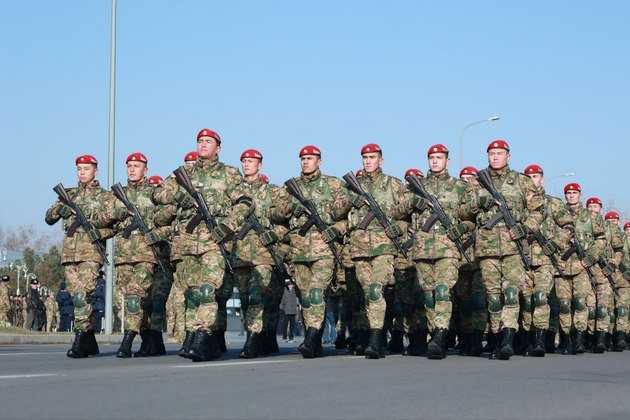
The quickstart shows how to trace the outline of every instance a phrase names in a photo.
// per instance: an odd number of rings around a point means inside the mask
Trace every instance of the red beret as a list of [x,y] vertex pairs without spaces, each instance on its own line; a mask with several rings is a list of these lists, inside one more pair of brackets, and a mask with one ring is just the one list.
[[148,178],[147,182],[152,185],[159,185],[163,180],[163,178],[159,176],[152,176]]
[[382,150],[379,145],[374,143],[371,143],[366,145],[361,148],[361,155],[365,154],[366,153],[381,152],[382,154]]
[[431,154],[438,153],[443,153],[448,155],[449,153],[449,149],[443,145],[441,144],[435,144],[428,149],[427,156],[430,156]]
[[97,160],[94,156],[90,155],[84,155],[77,157],[75,161],[75,164],[86,164],[84,163],[98,165],[98,161]]
[[268,184],[269,184],[269,178],[264,174],[260,174],[260,178],[263,183]]
[[509,153],[510,149],[510,148],[507,142],[503,140],[497,139],[492,142],[488,145],[487,150],[488,151],[491,149],[498,148],[507,150]]
[[477,175],[478,173],[478,169],[474,167],[470,166],[466,167],[464,167],[460,172],[460,177],[463,175]]
[[586,203],[587,207],[589,204],[599,204],[601,207],[602,205],[602,203],[600,199],[596,197],[591,197],[587,199]]
[[624,230],[628,228],[630,228],[630,222],[626,222],[624,225]]
[[615,220],[619,220],[620,217],[618,213],[613,211],[606,213],[605,218],[607,220],[611,219]]
[[307,145],[302,148],[299,153],[299,157],[302,157],[306,155],[312,155],[321,156],[321,152],[319,148],[315,146],[311,145]]
[[198,154],[196,151],[192,151],[187,154],[184,159],[184,162],[195,162],[198,158]]
[[127,163],[131,161],[138,161],[146,164],[147,163],[148,163],[147,159],[145,155],[139,152],[136,152],[131,154],[127,157],[126,162]]
[[568,191],[576,191],[581,192],[581,188],[579,184],[575,183],[569,183],[564,187],[564,191],[565,195]]
[[202,137],[211,137],[215,139],[218,143],[219,144],[221,144],[221,139],[219,135],[215,131],[205,128],[201,130],[200,130],[197,136],[197,140],[198,140]]
[[363,173],[363,169],[358,169],[356,172],[356,176],[361,176]]
[[245,158],[256,158],[261,160],[262,162],[263,158],[262,153],[255,149],[247,149],[241,154],[240,159],[241,161]]
[[535,174],[539,174],[543,175],[543,170],[539,165],[533,164],[526,167],[524,173],[527,175]]
[[409,175],[413,174],[420,177],[424,177],[423,173],[418,169],[412,168],[406,171],[404,176],[405,180]]

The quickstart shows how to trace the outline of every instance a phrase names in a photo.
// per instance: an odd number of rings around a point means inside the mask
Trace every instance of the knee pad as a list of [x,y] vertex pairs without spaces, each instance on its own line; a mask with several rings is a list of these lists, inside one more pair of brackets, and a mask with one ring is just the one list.
[[311,295],[310,293],[302,292],[300,298],[300,302],[302,307],[305,308],[310,308],[311,304]]
[[620,318],[626,318],[628,315],[628,308],[624,306],[617,308],[617,316]]
[[442,302],[449,301],[450,299],[450,294],[448,286],[440,284],[436,286],[435,291],[435,298],[436,302]]
[[524,312],[529,313],[533,312],[532,311],[532,297],[530,296],[523,296],[523,308]]
[[320,288],[313,288],[311,289],[310,290],[311,300],[311,304],[314,305],[320,305],[324,303],[323,290]]
[[574,297],[573,301],[574,309],[577,311],[582,311],[587,309],[585,299],[584,297]]
[[473,311],[473,306],[471,301],[467,300],[462,300],[459,302],[459,306],[462,314],[468,316],[472,315]]
[[533,296],[534,298],[534,302],[536,307],[541,307],[546,306],[548,302],[546,293],[542,291],[538,290],[540,291],[535,291]]
[[488,310],[491,312],[499,312],[502,310],[501,297],[500,295],[496,294],[492,294],[488,296]]
[[426,291],[428,292],[424,292],[424,304],[426,308],[430,308],[431,309],[435,308],[435,302],[434,298],[433,291]]
[[[507,305],[512,305],[510,306],[518,305],[518,291],[515,287],[509,286],[503,290],[504,298],[504,304]],[[530,309],[531,307],[531,301],[530,303]]]
[[200,295],[199,302],[201,304],[214,303],[215,301],[215,290],[213,286],[209,284],[204,284],[200,286],[199,291]]
[[126,301],[127,305],[127,309],[130,314],[136,314],[140,313],[140,297],[136,295],[131,295],[127,297]]
[[472,296],[472,305],[473,311],[485,311],[486,309],[486,296],[482,293],[473,293]]
[[592,321],[596,319],[596,309],[593,307],[589,307],[588,310],[588,320]]
[[597,312],[597,318],[599,319],[603,319],[609,316],[608,311],[606,306],[597,306],[596,310]]
[[368,300],[372,302],[376,302],[380,300],[382,297],[382,288],[381,284],[373,283],[369,285],[368,296],[367,295]]
[[188,289],[185,294],[186,305],[187,309],[195,309],[199,306],[200,302],[200,292],[192,289]]
[[73,296],[73,303],[75,308],[79,308],[80,309],[86,307],[87,303],[85,300],[85,292],[76,292]]
[[152,312],[158,314],[164,314],[166,309],[166,304],[165,300],[161,297],[156,297],[152,299]]
[[263,301],[262,296],[262,292],[260,288],[261,287],[251,287],[249,291],[249,304],[253,306],[256,305],[260,305]]
[[617,318],[614,312],[611,312],[610,315],[610,322],[611,324],[615,324],[617,319]]

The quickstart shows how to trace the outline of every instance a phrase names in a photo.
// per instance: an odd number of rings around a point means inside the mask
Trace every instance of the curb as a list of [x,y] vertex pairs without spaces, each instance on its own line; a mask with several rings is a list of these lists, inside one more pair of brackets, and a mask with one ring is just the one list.
[[[54,334],[0,334],[0,345],[33,344],[72,344],[74,337],[74,333],[56,333]],[[120,344],[122,337],[120,334],[110,335],[99,334],[95,336],[98,344]]]

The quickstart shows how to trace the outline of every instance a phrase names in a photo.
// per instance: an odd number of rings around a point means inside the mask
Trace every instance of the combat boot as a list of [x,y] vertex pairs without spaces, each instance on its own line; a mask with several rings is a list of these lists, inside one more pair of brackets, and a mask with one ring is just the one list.
[[220,351],[217,334],[211,334],[205,331],[199,330],[195,332],[194,339],[190,347],[188,359],[189,358],[194,362],[211,361],[215,359],[220,355]]
[[508,360],[514,355],[513,340],[517,330],[510,328],[503,328],[503,334],[499,354],[499,360]]
[[364,356],[365,354],[365,348],[367,347],[370,334],[369,331],[361,330],[359,330],[357,334],[357,341],[354,354],[358,356]]
[[152,348],[152,338],[149,330],[140,330],[141,344],[139,350],[134,353],[134,357],[147,357],[148,353]]
[[560,350],[562,355],[564,355],[575,354],[574,349],[575,351],[572,339],[571,334],[563,333],[565,332],[561,329],[559,333],[560,335],[560,342],[558,348]]
[[427,348],[428,352],[428,359],[434,359],[439,360],[444,358],[446,354],[446,342],[448,335],[448,330],[441,328],[436,328],[430,341]]
[[403,339],[404,337],[404,332],[399,330],[393,330],[392,333],[388,348],[390,353],[401,353],[404,349]]
[[239,356],[241,358],[252,359],[258,357],[262,353],[261,348],[261,340],[262,338],[261,333],[255,333],[247,332],[247,338],[243,348]]
[[220,330],[214,332],[213,335],[217,334],[216,335],[216,339],[218,347],[220,351],[220,352],[225,353],[227,352],[226,342],[225,338],[225,334],[226,330],[222,328],[218,329]]
[[422,356],[426,355],[428,351],[427,347],[427,343],[428,329],[424,328],[417,331],[415,335],[414,349],[413,356]]
[[133,341],[138,332],[132,331],[128,331],[126,330],[119,348],[116,354],[116,357],[121,358],[132,358],[132,347]]
[[623,352],[623,351],[626,347],[626,333],[622,331],[617,331],[615,334],[614,341],[614,345],[613,350],[617,352]]
[[348,348],[348,343],[346,337],[346,332],[345,328],[341,328],[337,333],[337,337],[334,344],[335,344],[335,349],[341,350],[344,349]]
[[178,355],[181,357],[188,358],[189,351],[192,343],[194,339],[195,332],[187,330],[185,332],[185,338],[181,348],[179,351]]
[[71,349],[67,353],[67,357],[74,358],[84,358],[88,356],[85,343],[86,337],[86,331],[75,330],[75,337]]
[[604,353],[606,350],[606,334],[608,334],[604,331],[597,331],[595,335],[595,345],[593,351],[593,353],[597,354]]
[[313,327],[309,327],[306,331],[304,340],[298,347],[298,351],[302,354],[303,358],[312,358],[321,357],[323,354],[323,350],[321,342],[321,336],[319,330]]
[[483,353],[484,349],[482,341],[483,335],[483,331],[477,330],[473,330],[471,337],[470,351],[469,354],[471,356],[479,356]]
[[555,352],[556,346],[555,344],[556,332],[547,330],[545,337],[545,352],[551,354]]
[[460,345],[459,354],[462,355],[466,356],[470,355],[472,347],[472,333],[462,333],[461,338],[461,340],[458,344]]
[[153,345],[153,352],[148,356],[165,355],[166,351],[163,339],[163,335],[162,331],[150,330],[151,338]]
[[370,333],[368,344],[364,351],[366,359],[377,359],[385,357],[383,345],[382,334],[380,329],[372,329]]
[[95,338],[95,334],[94,330],[88,330],[86,331],[85,340],[86,352],[88,356],[97,355],[100,353],[99,348],[97,342]]
[[545,346],[546,340],[545,342],[547,331],[546,329],[535,328],[535,344],[532,352],[532,356],[537,357],[544,357],[546,352]]
[[487,335],[487,340],[486,344],[483,349],[484,354],[485,353],[493,353],[497,349],[498,343],[498,336],[497,338],[498,333],[488,332]]
[[574,354],[583,354],[586,350],[584,344],[584,340],[586,333],[586,332],[582,330],[577,330],[579,331],[575,331],[574,350]]

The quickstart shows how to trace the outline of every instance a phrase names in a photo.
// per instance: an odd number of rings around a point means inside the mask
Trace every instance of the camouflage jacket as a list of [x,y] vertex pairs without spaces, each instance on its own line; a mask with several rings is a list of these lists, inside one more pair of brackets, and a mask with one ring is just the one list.
[[[560,199],[548,195],[544,195],[545,204],[542,209],[544,218],[540,226],[540,232],[547,240],[552,240],[560,246],[565,247],[572,236],[573,224],[573,220],[567,208]],[[539,243],[534,238],[530,233],[528,240],[530,247],[530,251],[531,265],[535,267],[545,265],[550,265],[551,261],[547,255],[545,255]]]
[[[101,265],[104,263],[103,259],[96,246],[90,242],[87,234],[82,228],[78,228],[72,236],[67,236],[68,229],[73,225],[76,220],[74,215],[62,221],[62,228],[66,236],[64,236],[62,256],[61,264],[84,262],[95,262]],[[75,202],[82,210],[88,220],[92,222],[94,218],[101,210],[101,206],[105,199],[107,191],[100,187],[99,182],[95,180],[88,185],[79,183],[79,187],[66,190],[69,198]],[[59,221],[61,217],[56,209],[61,203],[58,199],[46,213],[45,220],[48,225],[52,225]],[[111,229],[97,229],[103,238],[102,241],[113,236],[115,232]]]
[[[382,255],[397,255],[398,252],[391,239],[386,235],[385,230],[375,217],[365,230],[358,227],[369,211],[369,207],[365,205],[360,208],[353,207],[349,201],[350,190],[346,187],[340,190],[339,196],[333,207],[333,215],[338,221],[347,218],[350,250],[352,258],[371,257]],[[370,174],[364,172],[359,180],[363,189],[373,197],[390,222],[397,220],[403,220],[407,216],[408,208],[405,201],[406,195],[402,182],[398,179],[386,174],[380,169]]]
[[[212,159],[198,159],[192,167],[184,167],[191,180],[193,186],[202,196],[206,202],[209,209],[218,224],[223,224],[235,233],[251,211],[251,203],[248,190],[243,183],[243,179],[237,168],[223,164],[216,157]],[[192,207],[188,209],[178,208],[176,217],[172,248],[173,258],[179,258],[184,255],[201,255],[211,251],[220,252],[219,246],[213,238],[212,234],[203,221],[197,225],[190,234],[186,230],[188,225],[197,213],[196,208]],[[156,203],[164,205],[176,205],[175,194],[180,191],[186,193],[179,185],[174,177],[169,177],[154,189],[153,198]]]
[[613,263],[616,267],[623,261],[624,255],[624,249],[623,236],[625,236],[620,229],[615,223],[604,221],[604,231],[606,236],[607,244],[604,252],[602,256],[606,262]]
[[[402,254],[398,253],[394,260],[394,269],[397,270],[402,271],[416,267],[411,258],[409,259],[405,258]],[[414,232],[411,228],[411,223],[406,220],[398,220],[396,222],[403,233],[403,234],[400,238],[401,243],[404,244],[412,238]]]
[[[586,252],[597,261],[603,254],[605,250],[607,241],[605,236],[603,219],[597,214],[584,208],[580,202],[574,206],[567,205],[570,215],[572,216],[575,227],[575,235]],[[568,252],[570,249],[568,245],[560,261],[564,274],[568,276],[574,276],[579,274],[584,271],[576,252],[572,254],[567,258]]]
[[[291,215],[291,205],[299,202],[289,195],[286,190],[282,190],[277,199],[272,205],[270,212],[270,219],[275,224],[288,222],[289,236],[291,247],[290,259],[294,262],[309,262],[333,258],[332,252],[328,244],[324,242],[322,236],[314,226],[302,237],[298,232],[309,219],[304,211],[298,218]],[[311,200],[325,224],[343,229],[343,223],[335,224],[332,214],[332,206],[336,200],[343,183],[339,178],[323,175],[319,171],[309,176],[302,175],[295,179],[306,199]]]
[[630,236],[624,233],[623,236],[624,249],[624,253],[623,262],[625,267],[629,270],[630,270]]
[[[477,228],[476,233],[475,257],[501,257],[518,254],[517,245],[510,237],[509,230],[503,221],[499,221],[491,230],[486,227],[486,223],[500,210],[495,206],[488,212],[481,212],[477,205],[477,197],[484,196],[490,197],[490,193],[485,188],[481,187],[475,177],[468,184],[467,193],[462,201],[460,209],[460,216],[462,220],[470,220],[475,222]],[[508,207],[517,223],[521,223],[531,231],[537,231],[543,218],[542,209],[544,202],[542,194],[535,186],[532,180],[526,176],[506,167],[499,170],[488,168],[495,188],[505,197]],[[522,241],[524,248],[528,253],[526,241]]]
[[[414,243],[411,249],[411,255],[414,260],[452,258],[462,259],[463,258],[454,242],[448,236],[445,228],[438,219],[428,232],[423,232],[422,227],[432,214],[429,206],[421,212],[415,211],[411,212],[412,222],[412,229],[416,232],[414,236]],[[428,193],[436,197],[443,210],[454,225],[460,223],[459,212],[460,203],[464,200],[466,193],[466,182],[450,176],[446,169],[442,173],[436,174],[430,171],[425,178],[421,180]],[[474,223],[466,220],[469,232],[473,231],[475,227]]]

